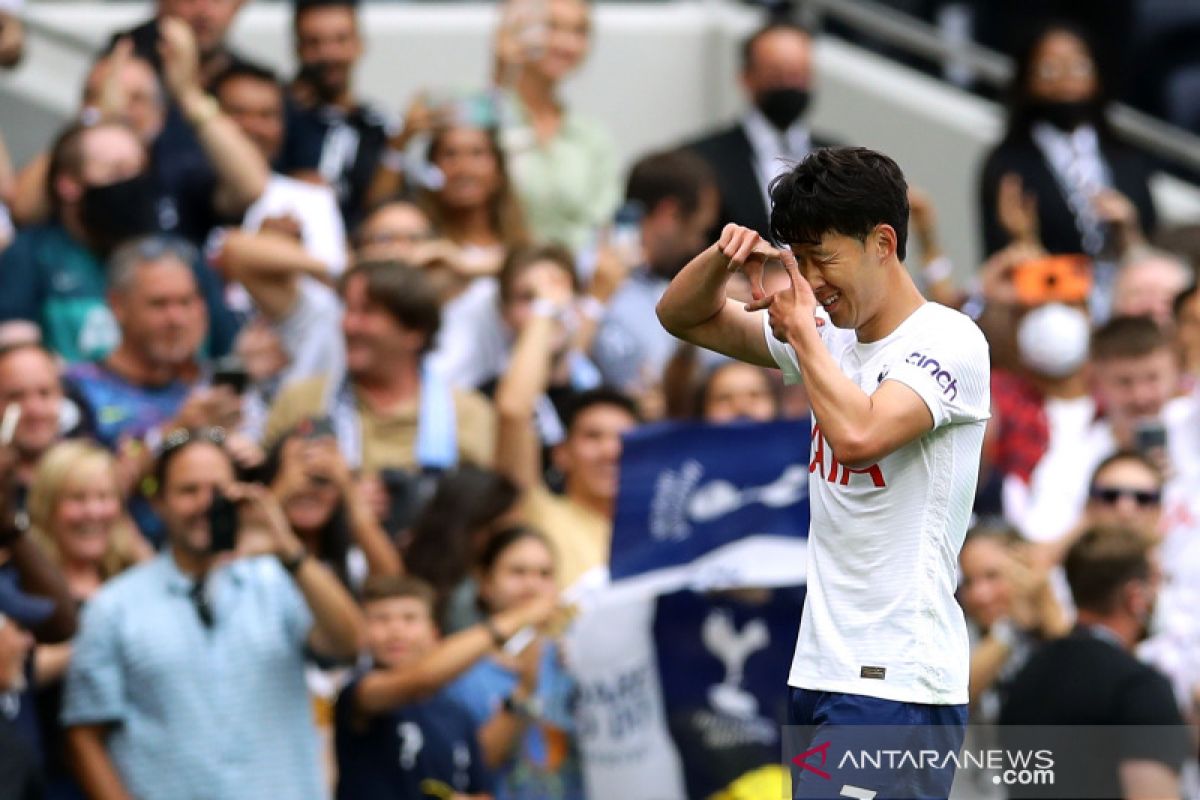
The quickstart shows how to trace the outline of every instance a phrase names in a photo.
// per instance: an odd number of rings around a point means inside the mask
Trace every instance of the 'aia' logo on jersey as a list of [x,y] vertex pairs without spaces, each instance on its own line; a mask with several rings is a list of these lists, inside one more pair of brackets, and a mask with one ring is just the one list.
[[809,468],[810,474],[816,472],[829,483],[839,484],[847,487],[853,474],[869,476],[875,488],[886,488],[886,483],[881,469],[877,463],[863,468],[853,469],[839,462],[832,449],[821,435],[819,424],[814,423],[812,427],[812,445]]

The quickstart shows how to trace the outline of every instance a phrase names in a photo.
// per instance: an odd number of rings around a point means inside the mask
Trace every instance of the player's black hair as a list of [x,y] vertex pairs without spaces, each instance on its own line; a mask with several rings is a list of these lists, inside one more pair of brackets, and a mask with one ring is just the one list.
[[886,224],[895,229],[897,256],[902,262],[906,255],[909,209],[906,181],[898,165],[886,155],[862,147],[836,147],[816,150],[790,170],[776,178],[770,185],[772,205],[769,228],[770,237],[781,246],[796,244],[817,245],[823,236],[830,233],[853,237],[863,242],[877,225]]

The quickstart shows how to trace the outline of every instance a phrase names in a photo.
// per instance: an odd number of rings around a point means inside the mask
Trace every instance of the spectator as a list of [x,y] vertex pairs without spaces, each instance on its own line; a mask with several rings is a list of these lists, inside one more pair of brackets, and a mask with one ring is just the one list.
[[[543,631],[541,636],[533,636],[522,650],[513,644],[485,657],[450,687],[450,695],[461,702],[479,727],[479,738],[484,762],[497,773],[496,800],[537,800],[550,797],[566,800],[581,800],[584,796],[582,773],[576,742],[572,703],[577,686],[564,667],[560,647]],[[553,594],[556,567],[553,549],[548,539],[533,529],[518,527],[499,532],[490,539],[476,562],[481,609],[492,617],[505,614]],[[503,630],[495,637],[498,643],[508,632]]]
[[[143,210],[143,219],[131,218],[130,222],[142,225],[133,233],[157,230],[174,233],[200,245],[215,224],[236,219],[264,192],[270,169],[249,140],[200,86],[195,43],[187,26],[174,18],[163,22],[166,69],[160,85],[147,61],[134,54],[130,41],[121,41],[110,54],[97,61],[88,77],[80,119],[85,125],[107,120],[129,125],[144,145],[148,159],[147,177],[135,189],[154,198],[154,207]],[[24,225],[42,222],[56,212],[53,195],[57,188],[48,181],[53,159],[40,154],[22,171],[13,212]],[[118,199],[144,201],[130,188]],[[128,229],[109,219],[107,225],[119,233]],[[164,104],[164,89],[174,104]],[[116,211],[109,211],[109,216],[121,214],[120,202]]]
[[524,217],[511,183],[507,166],[494,128],[480,125],[476,120],[460,119],[435,131],[429,146],[428,160],[442,175],[440,188],[426,188],[420,195],[421,204],[440,234],[460,247],[462,260],[473,274],[497,274],[507,251],[527,243],[528,237]]
[[24,50],[24,28],[21,16],[25,0],[7,0],[0,8],[0,68],[9,69],[16,67],[22,58]]
[[1093,527],[1123,527],[1136,532],[1150,543],[1162,542],[1163,476],[1157,465],[1144,455],[1135,451],[1122,450],[1115,453],[1102,461],[1092,475],[1085,518]]
[[[1145,631],[1157,591],[1158,575],[1149,553],[1149,544],[1135,532],[1120,528],[1090,528],[1068,551],[1065,566],[1079,621],[1069,636],[1044,645],[1014,677],[1000,715],[1001,725],[1179,726],[1173,729],[1127,728],[1102,737],[1091,735],[1086,756],[1077,747],[1070,753],[1060,740],[1055,759],[1056,786],[1067,787],[1073,796],[1100,797],[1179,797],[1179,772],[1191,746],[1167,680],[1153,668],[1139,662],[1131,652]],[[1010,796],[1030,796],[1018,786],[1010,786]],[[1023,741],[1020,747],[1029,748],[1034,742]]]
[[52,354],[37,344],[18,344],[0,349],[0,401],[5,411],[14,403],[20,410],[20,416],[13,434],[11,445],[17,457],[15,480],[22,496],[18,500],[18,506],[24,507],[24,494],[30,486],[34,472],[41,457],[60,439],[65,399],[58,366]]
[[438,642],[438,628],[433,616],[434,591],[418,578],[372,578],[365,590],[364,609],[371,666],[346,686],[337,704],[337,748],[341,779],[337,791],[337,800],[366,800],[434,794],[457,798],[490,798],[491,794],[482,794],[490,783],[480,752],[473,719],[444,687],[465,670],[526,627],[543,623],[557,603],[553,591],[542,593],[473,627]]
[[[272,173],[262,194],[246,211],[241,226],[248,231],[267,229],[283,232],[298,238],[309,255],[327,265],[329,274],[336,276],[343,272],[347,261],[347,248],[345,230],[337,205],[337,198],[329,187],[316,185],[277,173]],[[285,93],[272,72],[249,65],[234,65],[213,79],[212,92],[223,110],[254,145],[265,163],[276,164],[281,158],[285,137]]]
[[[1108,94],[1086,34],[1066,23],[1047,23],[1038,28],[1018,57],[1009,91],[1007,124],[1004,138],[988,156],[982,169],[979,187],[985,250],[990,255],[1008,244],[1013,234],[999,210],[1002,191],[1026,195],[1037,214],[1036,232],[1050,253],[1084,253],[1096,259],[1111,260],[1140,237],[1140,230],[1154,231],[1157,219],[1148,185],[1149,169],[1142,159],[1115,139],[1106,122]],[[1101,291],[1110,289],[1108,281],[1099,280]]]
[[517,522],[519,493],[511,481],[497,473],[465,465],[442,476],[434,493],[414,521],[403,548],[404,563],[409,573],[426,581],[434,590],[436,619],[444,632],[452,633],[468,627],[482,619],[477,604],[477,586],[472,567],[484,545],[496,532]]
[[[82,785],[93,796],[183,797],[203,785],[206,797],[276,796],[294,798],[322,797],[316,741],[303,673],[305,649],[336,660],[355,657],[363,626],[352,599],[328,570],[309,555],[288,524],[278,504],[264,487],[234,483],[233,464],[210,431],[181,431],[170,435],[156,465],[160,510],[167,526],[170,548],[154,560],[133,569],[103,588],[88,604],[68,674],[63,719]],[[210,507],[219,494],[236,507],[236,561],[216,553]]]
[[1173,305],[1176,297],[1195,281],[1195,273],[1183,260],[1170,253],[1146,248],[1140,248],[1128,254],[1116,277],[1113,289],[1113,314],[1119,316],[1148,316],[1165,330],[1172,331],[1174,322]]
[[[97,592],[105,582],[152,554],[150,548],[125,516],[114,458],[100,447],[79,440],[56,444],[39,463],[29,500],[30,535],[62,572],[73,600],[81,606]],[[35,656],[36,699],[46,758],[45,771],[51,797],[76,797],[81,793],[69,768],[65,748],[58,723],[62,699],[62,683],[71,655],[71,643],[38,646]]]
[[627,200],[641,205],[645,212],[640,231],[644,261],[613,295],[595,341],[593,354],[606,383],[635,394],[657,384],[678,343],[657,321],[654,310],[668,283],[706,243],[706,233],[716,220],[718,198],[712,173],[702,159],[691,152],[678,150],[646,156],[632,167],[626,190]]
[[618,202],[619,182],[615,149],[607,132],[597,123],[571,110],[561,99],[561,83],[579,68],[588,52],[591,28],[589,4],[584,0],[507,0],[503,7],[495,42],[496,81],[502,94],[500,139],[534,242],[555,243],[576,251],[590,243],[598,229],[610,222]]
[[1196,290],[1198,284],[1194,283],[1176,296],[1172,307],[1176,346],[1179,352],[1184,374],[1182,388],[1195,390],[1200,384],[1200,291]]
[[437,473],[463,461],[487,466],[491,463],[495,445],[493,412],[486,400],[476,393],[453,390],[439,374],[422,366],[440,325],[438,299],[426,276],[415,268],[392,262],[371,262],[354,267],[342,278],[342,297],[346,307],[341,326],[346,340],[347,376],[335,375],[297,382],[280,393],[267,420],[265,440],[269,446],[303,419],[329,415],[341,450],[351,468],[373,484],[376,497],[382,490],[382,479],[394,479],[407,485],[415,470]]
[[378,206],[368,214],[356,232],[355,241],[356,256],[362,261],[383,260],[395,260],[406,261],[411,257],[416,247],[433,239],[436,233],[427,215],[416,203],[406,200],[391,200]]
[[1178,381],[1178,369],[1170,341],[1153,321],[1145,317],[1116,317],[1093,333],[1091,341],[1091,377],[1101,417],[1090,422],[1076,441],[1064,441],[1063,460],[1057,460],[1052,472],[1046,462],[1048,486],[1027,504],[1013,503],[1016,493],[1009,491],[1006,505],[1026,537],[1038,542],[1054,541],[1066,535],[1082,514],[1086,505],[1089,476],[1106,457],[1119,450],[1135,450],[1153,459],[1168,477],[1185,472],[1198,460],[1193,435],[1187,428],[1189,415],[1196,412],[1193,398],[1173,398]]
[[687,145],[706,161],[715,175],[720,198],[720,210],[705,232],[704,241],[715,240],[724,224],[735,223],[766,234],[770,204],[768,187],[773,178],[804,158],[813,149],[833,144],[813,136],[804,118],[812,95],[812,41],[809,31],[792,23],[776,21],[759,29],[742,43],[740,84],[751,107],[740,120],[728,128],[711,133]]
[[1035,542],[1065,532],[1074,522],[1078,509],[1062,503],[1063,482],[1073,484],[1085,477],[1077,475],[1081,447],[1098,411],[1088,383],[1089,318],[1082,303],[1049,302],[1032,308],[1015,310],[1018,369],[995,368],[992,373],[992,417],[988,424],[992,445],[986,452],[1005,518]]
[[766,422],[778,419],[781,403],[780,390],[767,370],[742,362],[731,361],[712,368],[699,389],[697,406],[703,419],[717,424],[740,420]]
[[522,505],[525,518],[549,536],[557,551],[559,587],[568,588],[590,571],[608,564],[622,435],[638,424],[637,406],[627,396],[604,387],[580,394],[564,421],[565,437],[553,452],[554,463],[564,477],[564,495],[551,494],[544,482],[544,467],[533,419],[538,400],[548,387],[556,339],[561,336],[561,322],[557,313],[535,315],[526,325],[514,349],[512,360],[495,393],[499,421],[496,451],[498,471],[512,480],[523,493]]
[[316,176],[335,191],[346,229],[353,229],[362,218],[372,177],[387,146],[386,122],[380,114],[357,97],[353,87],[354,70],[365,49],[359,32],[355,0],[300,0],[294,5],[293,30],[295,53],[299,70],[291,86],[291,102],[287,123],[288,136],[281,167],[285,173]]
[[278,443],[269,455],[264,473],[292,528],[308,550],[324,563],[351,591],[358,592],[367,578],[379,575],[399,575],[402,564],[396,549],[383,530],[331,436],[322,434],[315,422],[306,420],[293,432]]
[[37,751],[21,729],[18,722],[9,715],[11,706],[7,699],[21,694],[26,687],[27,676],[26,667],[35,641],[26,628],[37,623],[39,614],[10,584],[0,584],[0,698],[5,701],[0,712],[0,776],[3,776],[5,796],[19,800],[41,800],[44,783]]
[[97,422],[96,438],[112,449],[148,439],[151,447],[162,431],[180,425],[216,425],[234,429],[239,409],[237,397],[225,387],[198,389],[202,370],[197,358],[205,332],[199,292],[190,263],[195,257],[186,243],[158,238],[141,238],[122,245],[108,261],[109,301],[121,332],[119,345],[105,360],[73,366],[66,374],[77,386]]
[[970,698],[978,722],[996,722],[1008,686],[1015,674],[1042,643],[1064,634],[1069,628],[1068,618],[1055,598],[1045,570],[1038,565],[1029,547],[1011,527],[982,524],[975,527],[968,533],[959,557],[961,573],[959,599],[969,623],[972,641],[970,668]]
[[[50,223],[21,230],[13,244],[0,257],[0,320],[22,319],[38,323],[45,346],[71,363],[105,357],[118,344],[119,329],[104,300],[110,282],[102,261],[123,241],[155,230],[155,198],[144,149],[130,129],[116,123],[100,123],[92,126],[74,125],[62,132],[51,149],[48,183],[55,215]],[[226,353],[232,344],[236,323],[225,307],[217,278],[193,251],[188,262],[202,291],[209,315],[209,350],[214,356]]]

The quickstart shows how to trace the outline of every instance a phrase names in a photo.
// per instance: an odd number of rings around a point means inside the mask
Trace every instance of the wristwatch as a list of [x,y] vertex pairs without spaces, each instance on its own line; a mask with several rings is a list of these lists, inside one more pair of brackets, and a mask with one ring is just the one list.
[[297,550],[295,554],[289,555],[279,554],[278,558],[281,565],[289,574],[294,576],[308,556],[306,548],[302,547]]
[[541,712],[541,704],[537,697],[519,698],[511,693],[503,699],[502,708],[505,712],[523,719],[535,719],[539,717]]

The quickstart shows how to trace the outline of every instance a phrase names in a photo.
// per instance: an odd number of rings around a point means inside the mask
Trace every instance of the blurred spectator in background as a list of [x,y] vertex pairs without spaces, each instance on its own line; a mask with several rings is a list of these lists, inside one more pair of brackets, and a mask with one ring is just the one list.
[[[30,535],[63,573],[73,600],[81,607],[109,580],[153,553],[125,515],[115,459],[101,447],[78,440],[56,444],[39,463],[29,500]],[[62,702],[62,681],[70,661],[72,644],[39,645],[35,653],[35,674],[38,709],[46,761],[45,768],[50,797],[75,797],[81,794],[70,768],[58,721]]]
[[112,449],[148,438],[154,447],[164,431],[182,425],[211,425],[235,429],[240,408],[237,396],[224,387],[197,388],[204,376],[199,356],[206,331],[202,304],[190,262],[193,254],[185,242],[151,237],[133,240],[118,248],[109,260],[109,301],[121,333],[119,346],[102,361],[74,365],[67,376],[79,389],[97,423],[96,438]]
[[0,347],[0,401],[6,414],[10,406],[18,407],[20,415],[13,432],[11,447],[16,456],[15,479],[19,495],[17,505],[24,508],[25,496],[40,458],[60,439],[64,404],[64,395],[58,365],[53,355],[37,344],[18,344],[6,348]]
[[518,504],[520,493],[511,481],[495,472],[465,465],[441,476],[435,492],[414,521],[404,540],[403,559],[407,572],[424,580],[434,589],[436,621],[444,633],[453,633],[479,621],[481,615],[477,603],[477,584],[473,568],[483,547],[494,533],[519,521]]
[[[999,718],[1002,725],[1179,726],[1172,729],[1143,728],[1137,735],[1106,736],[1107,753],[1089,752],[1085,763],[1078,758],[1056,762],[1056,780],[1083,796],[1179,797],[1179,772],[1192,747],[1167,680],[1153,668],[1139,662],[1131,652],[1145,634],[1159,585],[1158,568],[1151,556],[1149,543],[1135,532],[1122,528],[1098,527],[1087,530],[1066,555],[1065,567],[1079,621],[1069,636],[1044,645],[1013,678]],[[1009,796],[1029,796],[1013,786]]]
[[743,362],[729,361],[710,370],[698,390],[696,406],[700,416],[706,421],[720,424],[739,420],[761,422],[768,422],[778,418],[781,404],[780,389],[776,384],[770,371]]
[[202,2],[187,0],[157,0],[155,17],[127,31],[114,34],[110,40],[108,50],[114,49],[119,41],[128,37],[138,57],[152,64],[156,72],[162,75],[167,71],[163,55],[166,20],[174,18],[185,23],[191,32],[199,58],[199,74],[201,85],[207,88],[211,79],[222,70],[234,64],[248,63],[229,47],[226,40],[230,28],[245,0],[206,0]]
[[6,796],[19,800],[40,800],[44,795],[43,769],[35,742],[31,742],[10,710],[12,705],[8,700],[24,691],[27,681],[27,664],[35,641],[27,628],[38,621],[37,610],[29,606],[11,585],[0,586],[0,698],[5,701],[0,717],[0,771]]
[[607,384],[637,396],[659,386],[665,366],[679,344],[658,322],[654,309],[670,281],[707,242],[707,232],[717,219],[718,195],[712,171],[693,151],[677,150],[644,156],[631,168],[625,199],[642,207],[641,238],[643,260],[612,296],[593,347],[593,356]]
[[24,0],[6,0],[0,6],[0,68],[10,69],[18,65],[23,55],[24,49],[24,28],[21,16],[24,5]]
[[335,190],[346,229],[353,229],[361,220],[371,179],[387,145],[386,122],[380,114],[357,98],[353,87],[354,69],[363,52],[364,44],[359,31],[355,0],[296,0],[293,21],[294,48],[299,70],[291,85],[287,143],[279,168],[284,173],[316,178]]
[[977,722],[996,723],[1008,684],[1034,651],[1044,642],[1064,634],[1070,628],[1067,616],[1055,597],[1045,568],[1038,564],[1029,548],[1014,528],[984,522],[968,532],[959,556],[961,575],[958,597],[969,623],[972,643],[970,665],[969,694]]
[[299,427],[277,443],[269,455],[263,478],[278,500],[290,525],[307,549],[333,572],[347,588],[357,594],[369,577],[380,575],[398,575],[401,571],[400,557],[354,478],[330,431],[311,420],[304,420]]
[[495,42],[495,80],[502,93],[499,140],[534,240],[539,243],[555,242],[576,251],[593,241],[596,231],[609,223],[619,201],[619,175],[615,149],[608,133],[599,124],[569,109],[561,97],[561,83],[576,71],[587,55],[591,30],[590,9],[586,0],[505,0]]
[[393,260],[407,261],[418,246],[433,239],[436,233],[430,220],[418,204],[410,200],[396,199],[382,203],[369,213],[355,232],[354,242],[356,257],[362,261]]
[[773,178],[804,158],[812,149],[833,144],[813,136],[804,118],[813,93],[812,36],[807,30],[790,22],[776,21],[759,29],[742,43],[740,84],[751,107],[740,120],[728,128],[711,133],[687,145],[707,162],[715,176],[720,198],[720,212],[705,231],[705,241],[716,240],[724,224],[735,223],[766,234],[770,204],[768,187]]
[[[110,188],[108,199],[131,206],[130,220],[111,219],[119,214],[110,210],[104,221],[116,242],[131,224],[135,233],[156,230],[173,232],[199,245],[214,225],[224,221],[235,221],[263,193],[269,174],[268,166],[251,143],[200,86],[195,45],[187,26],[175,19],[163,22],[167,37],[163,52],[168,66],[160,84],[148,61],[134,54],[131,42],[124,40],[93,66],[85,85],[80,121],[87,125],[103,122],[118,122],[129,126],[143,143],[148,157],[147,177],[117,194]],[[53,153],[37,155],[20,173],[14,201],[14,216],[25,225],[38,223],[56,215],[55,186],[48,181],[53,159]],[[175,104],[167,106],[164,91]]]
[[[495,800],[521,800],[552,797],[564,800],[584,800],[582,769],[576,744],[573,705],[578,686],[563,666],[561,647],[544,630],[538,631],[531,626],[516,635],[528,638],[522,649],[506,630],[498,630],[495,637],[498,648],[458,679],[449,689],[449,695],[462,703],[478,727],[480,746],[486,765],[496,772]],[[496,533],[483,548],[475,565],[478,577],[480,607],[490,617],[507,614],[542,599],[555,597],[555,552],[547,538],[531,528],[515,527]],[[501,646],[506,637],[511,645]]]
[[[1049,253],[1084,253],[1098,261],[1097,289],[1103,297],[1110,291],[1112,266],[1124,251],[1139,239],[1142,230],[1153,231],[1158,221],[1148,187],[1149,169],[1140,156],[1116,141],[1105,118],[1108,96],[1097,67],[1094,52],[1085,34],[1068,23],[1048,23],[1037,29],[1019,56],[1010,89],[1006,134],[983,164],[979,186],[985,252],[991,254],[1003,248],[1014,235],[1000,209],[1002,192],[1019,194],[1037,217],[1036,234]],[[1107,307],[1093,307],[1093,316],[1103,321],[1107,316]]]
[[1180,356],[1183,372],[1183,389],[1194,391],[1200,384],[1200,292],[1195,281],[1175,298],[1172,307],[1176,346]]
[[[160,510],[167,526],[171,549],[107,585],[88,603],[68,674],[63,720],[81,783],[91,796],[181,797],[203,785],[207,796],[218,798],[277,795],[292,798],[322,797],[312,716],[303,674],[305,650],[334,659],[353,659],[362,638],[362,621],[350,595],[324,566],[308,554],[265,487],[234,483],[233,464],[211,431],[176,431],[168,439],[156,466]],[[218,526],[210,523],[210,508],[219,494],[232,505],[236,516]],[[236,561],[218,551],[221,533],[233,533]]]
[[400,796],[436,795],[440,797],[484,800],[492,779],[480,752],[475,720],[452,695],[447,684],[527,626],[541,625],[556,606],[556,594],[546,591],[491,617],[487,621],[439,641],[439,629],[433,612],[435,591],[425,582],[411,577],[372,578],[365,587],[363,600],[370,666],[358,674],[343,691],[337,706],[338,800],[384,800]]
[[434,475],[463,461],[485,466],[491,464],[495,447],[494,414],[488,401],[477,393],[453,389],[443,376],[423,364],[426,355],[432,347],[440,325],[439,299],[427,276],[419,269],[394,262],[370,262],[353,267],[341,281],[345,311],[341,322],[346,344],[347,375],[332,374],[291,384],[278,396],[266,424],[265,441],[269,446],[304,419],[329,415],[339,447],[350,467],[369,482],[373,506],[382,514],[386,506],[384,484],[390,481],[393,511],[401,501],[401,494],[410,498],[403,525],[410,520],[418,498],[409,494],[428,483],[421,476]]
[[[330,188],[298,180],[275,172],[271,175],[262,194],[246,211],[241,226],[248,231],[273,230],[298,239],[310,256],[327,264],[329,273],[335,276],[344,271],[347,258],[346,234],[334,194]],[[249,65],[234,65],[213,79],[212,92],[223,110],[254,145],[267,164],[278,163],[285,139],[284,90],[271,72]]]
[[429,145],[428,160],[441,173],[440,185],[423,189],[419,196],[420,203],[439,235],[460,246],[460,260],[473,275],[495,275],[509,250],[528,244],[528,231],[494,127],[476,120],[458,119],[436,130]]
[[1114,316],[1148,316],[1166,331],[1172,331],[1174,327],[1173,305],[1177,296],[1195,282],[1195,273],[1184,260],[1168,252],[1147,248],[1133,249],[1123,261],[1114,283],[1112,311]]
[[1162,539],[1161,523],[1164,479],[1160,468],[1142,453],[1122,449],[1107,458],[1095,469],[1091,479],[1085,517],[1090,526],[1124,527],[1136,532],[1153,545]]
[[[121,336],[105,300],[110,278],[101,262],[124,240],[151,233],[159,227],[154,189],[144,148],[132,131],[119,123],[106,122],[90,126],[75,123],[60,134],[51,150],[48,183],[54,214],[52,222],[23,229],[11,246],[0,255],[0,319],[23,319],[38,323],[46,346],[70,363],[104,357],[113,350]],[[222,355],[231,347],[237,324],[224,304],[218,279],[193,250],[188,261],[208,308],[209,352]]]
[[559,586],[566,590],[586,574],[608,563],[621,453],[621,436],[639,423],[638,407],[628,396],[606,388],[593,389],[577,397],[564,421],[565,439],[553,450],[553,462],[563,476],[564,494],[558,495],[547,489],[534,415],[538,399],[546,390],[555,335],[559,324],[553,315],[537,316],[526,325],[508,370],[496,389],[496,406],[499,420],[496,450],[497,470],[513,481],[522,492],[522,512],[526,520],[547,534],[557,553]]
[[988,424],[991,445],[986,452],[994,482],[998,483],[1005,518],[1033,540],[1040,541],[1043,529],[1061,533],[1074,523],[1076,510],[1062,507],[1062,483],[1080,480],[1075,473],[1083,440],[1097,413],[1088,381],[1089,320],[1084,305],[1052,302],[1016,311],[1016,335],[1019,360],[1018,369],[995,368],[992,373],[992,417]]

